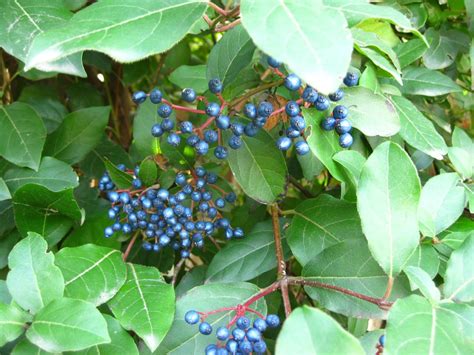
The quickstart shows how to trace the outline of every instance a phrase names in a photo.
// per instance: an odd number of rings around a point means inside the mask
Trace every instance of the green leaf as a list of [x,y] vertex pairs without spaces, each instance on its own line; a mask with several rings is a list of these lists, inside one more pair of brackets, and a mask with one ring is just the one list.
[[359,81],[359,86],[364,87],[371,90],[374,93],[379,93],[380,91],[380,85],[377,76],[376,70],[374,65],[370,63],[366,63],[366,68],[361,75]]
[[207,66],[207,80],[210,80],[214,78],[219,78],[225,87],[226,86],[236,79],[240,74],[241,71],[251,62],[255,48],[251,38],[243,26],[238,26],[227,33],[212,49],[209,56]]
[[460,49],[460,45],[450,38],[454,31],[438,31],[431,27],[425,32],[425,36],[430,46],[423,56],[423,64],[429,69],[443,69],[448,67],[453,64]]
[[315,153],[311,152],[304,155],[297,155],[296,157],[301,167],[304,178],[311,181],[317,176],[324,170],[324,166],[314,154]]
[[454,223],[460,216],[463,212],[466,201],[466,195],[463,187],[457,185],[461,182],[459,176],[455,173],[447,173],[435,176],[429,179],[423,187],[420,198],[418,209],[418,218],[420,230],[424,236],[434,237]]
[[[233,282],[250,280],[268,271],[277,267],[277,261],[275,255],[275,248],[272,224],[269,221],[256,224],[250,233],[242,239],[229,242],[226,246],[215,254],[207,270],[205,282]],[[286,242],[283,236],[284,245],[286,246]]]
[[7,185],[6,184],[3,178],[0,177],[0,201],[8,200],[12,197]]
[[[176,306],[176,311],[172,327],[157,351],[158,354],[178,355],[179,354],[201,354],[209,343],[209,338],[203,336],[197,331],[196,327],[189,326],[184,320],[185,313],[190,310],[195,310],[201,312],[207,312],[224,307],[233,307],[243,303],[260,292],[259,288],[253,284],[241,282],[234,282],[230,283],[214,283],[196,287],[192,289],[178,299]],[[232,311],[223,311],[209,316],[206,321],[210,323],[213,329],[227,325],[236,313]],[[259,299],[257,302],[253,303],[251,308],[265,315],[267,308],[264,299]],[[251,313],[247,313],[247,317],[251,319],[255,319],[255,315]]]
[[474,236],[470,235],[463,243],[461,247],[453,252],[448,262],[446,273],[446,281],[443,290],[444,295],[450,300],[461,302],[471,302],[474,298]]
[[59,160],[49,157],[44,157],[42,160],[37,172],[27,168],[14,168],[7,171],[4,176],[5,177],[5,181],[13,193],[22,186],[28,184],[36,184],[44,187],[51,191],[56,192],[74,188],[79,185],[77,176],[71,167],[67,164]]
[[440,262],[440,260],[437,252],[431,244],[420,244],[415,251],[407,261],[403,268],[404,269],[409,266],[413,266],[418,267],[422,269],[433,279],[438,273]]
[[437,71],[426,69],[428,68],[416,67],[408,67],[403,72],[403,85],[401,88],[402,94],[407,95],[437,96],[455,92],[459,92],[463,90],[449,77]]
[[43,122],[34,109],[28,105],[20,102],[16,102],[8,106],[0,106],[0,127],[3,127],[0,131],[0,142],[4,142],[0,146],[0,155],[12,163],[19,166],[26,167],[37,170],[39,166],[42,152],[46,137],[46,130]]
[[256,137],[242,137],[243,144],[241,148],[237,150],[229,149],[228,163],[237,181],[248,196],[262,203],[268,204],[274,202],[285,189],[286,178],[288,173],[284,157],[272,138],[266,131],[260,130]]
[[56,354],[60,355],[62,353],[51,353],[43,350],[30,342],[24,337],[23,339],[16,344],[11,353],[11,355],[25,355],[30,354],[43,355],[47,355]]
[[193,65],[195,66],[181,65],[169,75],[169,80],[174,84],[181,88],[186,88],[191,87],[197,92],[195,93],[201,94],[208,90],[208,81],[206,76],[207,66],[205,65]]
[[362,169],[366,161],[366,158],[356,151],[350,150],[344,150],[337,153],[333,156],[333,160],[334,160],[343,167],[348,177],[353,185],[357,187]]
[[404,269],[405,274],[407,275],[410,281],[411,289],[413,291],[420,288],[420,291],[424,296],[432,301],[436,302],[440,301],[441,296],[439,290],[431,279],[430,275],[422,269],[418,267],[413,266],[409,266]]
[[8,342],[12,341],[19,337],[25,330],[27,326],[27,322],[31,321],[31,316],[26,312],[22,310],[15,305],[8,305],[0,302],[0,346],[4,345]]
[[153,160],[149,159],[143,161],[140,165],[138,177],[139,177],[145,186],[150,186],[154,184],[155,183],[158,176],[158,169],[156,164]]
[[45,155],[49,155],[66,162],[72,164],[79,162],[94,148],[95,148],[102,138],[103,132],[107,124],[110,111],[110,106],[103,107],[92,107],[73,112],[65,117],[63,122],[59,128],[48,137],[45,148]]
[[128,330],[133,330],[139,337],[143,339],[148,348],[153,352],[158,347],[170,328],[172,323],[175,307],[174,294],[174,290],[172,286],[165,283],[158,269],[129,263],[127,266],[128,272],[126,282],[113,299],[107,302],[114,315],[123,327]]
[[193,288],[197,286],[203,285],[206,278],[207,269],[207,265],[200,265],[192,268],[189,272],[185,273],[177,286],[175,290],[177,299],[179,298],[187,292]]
[[404,68],[411,64],[423,56],[423,54],[427,51],[428,47],[426,45],[421,39],[416,38],[405,42],[403,42],[397,45],[394,49],[399,60],[401,68]]
[[107,324],[104,318],[98,310],[90,303],[77,299],[61,298],[50,303],[38,312],[26,333],[26,337],[34,344],[43,349],[49,352],[76,351],[84,349],[92,346],[111,342],[107,329]]
[[356,87],[352,88],[348,88],[344,90],[345,94],[341,103],[349,108],[349,119],[354,127],[358,129],[367,136],[378,136],[387,137],[392,136],[399,132],[400,128],[400,121],[395,108],[388,99],[380,95],[374,94],[371,90],[361,87]]
[[400,134],[405,141],[413,147],[425,153],[438,160],[442,160],[443,156],[447,154],[448,150],[447,146],[443,138],[436,130],[432,122],[427,119],[416,107],[411,101],[401,96],[392,96],[391,101],[397,110],[400,120],[401,125]]
[[307,306],[303,306],[294,310],[284,323],[278,336],[275,351],[275,355],[298,354],[343,354],[364,355],[365,353],[358,340],[352,335],[343,329],[341,325],[329,315],[316,308],[311,308]]
[[[313,87],[326,94],[336,91],[339,86],[349,67],[353,44],[353,40],[344,17],[339,11],[326,7],[321,0],[303,0],[296,2],[286,0],[276,1],[247,0],[241,2],[241,12],[242,22],[255,44],[266,53],[287,64],[292,71]],[[333,53],[337,53],[336,57]]]
[[[0,5],[0,47],[2,47],[9,53],[24,62],[35,38],[39,35],[54,28],[60,27],[72,17],[72,13],[65,7],[62,0],[5,0]],[[78,53],[74,55],[58,61],[52,61],[38,65],[37,68],[43,71],[49,72],[53,71],[85,77],[87,76],[81,63],[82,53]]]
[[6,200],[4,201],[0,201],[0,218],[2,222],[1,224],[0,222],[0,236],[1,236],[15,228],[15,224],[13,210],[13,205],[11,200]]
[[12,299],[7,287],[6,282],[5,280],[0,280],[0,302],[6,304],[10,304],[12,300]]
[[355,204],[338,199],[326,194],[324,194],[314,199],[309,199],[300,203],[292,213],[294,215],[289,228],[286,233],[288,239],[288,243],[294,255],[301,265],[305,265],[316,255],[328,247],[347,239],[356,238],[362,238],[362,232]]
[[431,304],[428,300],[417,295],[398,300],[392,307],[388,318],[386,330],[386,341],[384,352],[391,354],[466,354],[471,352],[474,329],[472,321],[474,314],[474,308],[467,305],[448,303],[437,305]]
[[29,231],[36,232],[44,236],[49,246],[55,245],[69,230],[74,220],[80,220],[82,215],[78,205],[74,198],[72,190],[67,190],[60,192],[52,192],[42,186],[31,184],[27,184],[18,189],[13,196],[13,200],[15,219],[16,224],[20,233],[25,237]]
[[127,273],[126,266],[122,259],[122,255],[120,251],[91,244],[87,244],[82,246],[74,248],[62,248],[56,255],[55,263],[60,268],[65,280],[65,296],[67,297],[85,300],[98,306],[110,300],[119,290],[125,282]]
[[[132,62],[167,50],[182,39],[185,35],[202,16],[206,8],[206,3],[201,0],[174,0],[165,2],[150,0],[145,0],[137,4],[135,0],[124,0],[119,3],[113,0],[106,0],[91,5],[78,12],[63,26],[57,29],[53,29],[36,37],[28,54],[26,65],[26,69],[35,67],[45,62],[50,62],[86,50],[95,50],[106,54],[120,62]],[[154,39],[158,36],[159,40]]]
[[[340,287],[372,297],[379,298],[383,296],[387,286],[388,277],[371,255],[366,242],[362,238],[346,240],[340,243],[331,246],[315,256],[304,266],[302,274],[305,279],[316,281],[327,285]],[[333,290],[320,287],[312,287],[306,286],[305,289],[309,296],[317,301],[324,307],[332,311],[349,316],[364,318],[386,318],[387,313],[376,305],[370,303]],[[405,277],[397,277],[390,297],[392,301],[409,294],[409,286]]]
[[419,238],[417,215],[417,209],[420,192],[420,183],[416,169],[406,152],[397,144],[390,142],[384,142],[377,147],[368,159],[363,168],[359,182],[357,193],[357,204],[362,223],[362,228],[368,241],[369,247],[374,257],[388,275],[392,277],[401,271],[402,266],[417,247]]
[[11,251],[15,245],[21,237],[18,231],[17,230],[13,230],[13,231],[0,238],[0,269],[3,269],[8,263],[8,256]]
[[17,243],[11,252],[8,259],[8,264],[10,271],[7,276],[7,283],[8,289],[14,301],[24,309],[29,311],[34,314],[54,300],[62,297],[64,289],[64,279],[59,268],[54,265],[54,256],[51,252],[47,252],[47,243],[40,235],[30,232],[28,237]]
[[154,124],[161,123],[162,119],[157,115],[157,106],[148,100],[139,106],[138,110],[133,122],[133,140],[132,147],[136,149],[139,154],[143,158],[155,153],[161,152],[159,141],[159,139],[155,138],[151,135],[151,129]]
[[402,84],[402,79],[400,74],[401,69],[395,68],[391,62],[385,57],[377,51],[371,48],[365,47],[359,47],[358,51],[364,55],[368,58],[379,68],[391,75],[398,83]]
[[340,181],[345,181],[346,176],[344,170],[331,158],[337,153],[343,150],[339,145],[337,133],[334,130],[330,131],[326,131],[321,128],[321,122],[325,117],[325,113],[312,109],[302,109],[303,115],[307,123],[311,128],[310,134],[307,137],[307,142],[312,152],[323,164],[329,171],[333,177]]
[[473,175],[474,171],[471,155],[470,157],[469,153],[465,149],[456,147],[448,147],[448,156],[454,166],[456,170],[464,179],[468,179]]
[[111,179],[116,186],[121,189],[127,189],[131,187],[133,179],[133,176],[119,169],[118,168],[115,164],[111,163],[107,158],[104,158],[104,163],[108,173],[109,173]]

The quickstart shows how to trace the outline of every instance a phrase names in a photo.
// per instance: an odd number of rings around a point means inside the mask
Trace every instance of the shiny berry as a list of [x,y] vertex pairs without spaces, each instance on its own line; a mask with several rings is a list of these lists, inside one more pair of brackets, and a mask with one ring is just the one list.
[[250,319],[244,316],[237,318],[236,326],[241,329],[247,329],[250,325]]
[[267,57],[267,62],[270,67],[276,68],[280,67],[281,63],[281,62],[274,58],[270,56]]
[[284,85],[287,89],[291,91],[295,91],[299,89],[301,86],[301,79],[296,75],[292,73],[287,76],[284,81]]
[[334,117],[331,116],[326,118],[321,122],[321,126],[323,130],[330,131],[334,129],[337,121]]
[[224,115],[219,115],[216,119],[216,124],[219,129],[228,129],[230,126],[230,119],[228,116]]
[[228,155],[228,151],[226,147],[222,146],[217,146],[214,152],[215,157],[219,159],[226,159]]
[[165,118],[161,123],[161,128],[165,131],[169,131],[173,129],[174,127],[174,123],[171,119],[167,118]]
[[295,143],[295,149],[298,155],[304,155],[308,153],[310,149],[308,145],[305,141],[299,141]]
[[241,147],[242,145],[242,141],[240,137],[238,136],[233,135],[229,140],[228,145],[233,149],[237,149]]
[[343,81],[345,85],[349,87],[356,86],[358,82],[359,78],[359,77],[357,73],[347,73]]
[[246,334],[245,330],[239,328],[235,328],[232,332],[232,334],[233,338],[237,341],[240,341],[244,339]]
[[208,143],[202,140],[198,142],[197,142],[194,147],[195,147],[196,151],[198,155],[204,155],[208,153],[209,147]]
[[318,97],[318,94],[316,90],[309,86],[307,86],[304,90],[302,95],[301,97],[307,102],[314,104]]
[[283,136],[278,139],[276,143],[279,150],[285,151],[289,149],[291,147],[292,141],[290,138]]
[[264,101],[260,103],[258,107],[258,115],[265,117],[268,117],[273,111],[273,106],[270,102]]
[[146,101],[147,96],[145,92],[141,91],[138,91],[133,93],[132,98],[133,102],[137,104],[140,104]]
[[275,328],[279,326],[280,322],[280,320],[278,316],[274,314],[268,314],[266,318],[266,322],[269,328]]
[[257,109],[255,105],[251,103],[247,103],[244,107],[243,112],[245,116],[251,119],[255,118],[257,115]]
[[191,310],[187,312],[186,311],[185,318],[186,323],[191,324],[196,324],[198,323],[200,318],[198,312],[194,311],[195,310]]
[[339,101],[343,98],[344,94],[344,91],[342,89],[338,89],[337,91],[329,95],[328,96],[331,101]]
[[210,91],[215,94],[221,93],[223,89],[223,85],[221,81],[219,79],[215,78],[209,81],[208,86]]
[[204,335],[208,335],[212,333],[212,327],[209,323],[205,322],[203,322],[199,324],[199,332]]
[[260,331],[254,328],[249,328],[246,333],[246,335],[247,339],[251,342],[256,342],[261,340],[262,338]]
[[333,110],[333,115],[336,120],[343,119],[347,117],[348,115],[348,111],[347,107],[342,105],[337,105]]
[[214,102],[211,102],[207,104],[205,111],[208,116],[216,116],[219,114],[220,110],[220,106],[219,104]]
[[257,341],[253,346],[253,350],[258,354],[262,354],[266,352],[267,348],[266,343],[263,341]]
[[320,94],[314,104],[315,108],[320,111],[324,111],[328,109],[330,105],[328,98]]
[[259,129],[254,123],[250,122],[245,126],[244,131],[245,135],[250,136],[248,137],[253,137],[258,133],[258,129]]
[[162,100],[162,94],[160,90],[156,88],[150,92],[150,100],[153,104],[157,104],[161,102]]
[[204,132],[204,139],[207,143],[211,144],[217,141],[218,139],[218,134],[216,131],[212,130],[208,130]]
[[182,90],[181,97],[184,101],[192,103],[196,98],[196,92],[191,88],[186,88]]
[[353,138],[351,134],[349,133],[343,133],[339,138],[339,145],[343,148],[349,148],[353,143]]
[[335,128],[336,132],[341,135],[342,134],[347,133],[351,131],[352,127],[351,123],[346,119],[341,119],[337,121]]
[[172,109],[170,105],[166,104],[161,104],[163,105],[160,105],[157,111],[159,116],[163,118],[166,118],[170,116],[172,112]]
[[287,114],[287,115],[291,117],[296,116],[301,112],[299,105],[294,101],[288,101],[288,102],[285,107],[285,111]]
[[264,332],[267,328],[267,324],[264,319],[258,318],[254,320],[253,327],[261,332]]
[[221,326],[223,327],[219,327],[216,331],[216,335],[217,339],[223,341],[227,340],[230,334],[230,332],[228,328]]
[[306,124],[305,119],[301,116],[298,115],[290,118],[290,123],[291,127],[295,129],[295,130],[302,131],[306,128]]
[[167,140],[168,144],[170,144],[172,146],[177,147],[180,143],[181,139],[179,135],[175,133],[172,133],[168,135]]
[[184,121],[180,123],[180,128],[182,133],[192,133],[193,129],[193,124],[189,121]]

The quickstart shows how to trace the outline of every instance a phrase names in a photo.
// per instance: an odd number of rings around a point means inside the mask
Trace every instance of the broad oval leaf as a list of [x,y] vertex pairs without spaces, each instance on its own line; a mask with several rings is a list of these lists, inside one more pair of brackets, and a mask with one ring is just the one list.
[[424,42],[420,38],[416,38],[405,42],[403,42],[397,45],[394,49],[400,62],[400,66],[403,68],[411,64],[417,60],[417,59],[421,58],[428,48]]
[[421,67],[409,67],[404,70],[402,77],[403,79],[403,85],[400,89],[404,95],[413,95],[436,96],[463,91],[451,78],[440,72]]
[[14,168],[7,171],[4,176],[5,177],[5,181],[9,187],[11,192],[15,192],[20,187],[29,183],[40,185],[46,187],[49,191],[58,192],[63,190],[75,188],[79,185],[78,181],[78,177],[73,170],[70,165],[51,157],[44,157],[42,160],[37,172],[27,168]]
[[116,165],[111,162],[106,158],[104,158],[104,164],[109,175],[113,183],[120,189],[129,189],[132,185],[133,180],[133,176],[119,169]]
[[413,147],[425,153],[438,160],[442,160],[443,156],[447,154],[448,150],[447,146],[443,138],[436,130],[432,122],[427,119],[416,107],[411,101],[401,96],[392,96],[391,100],[397,111],[401,122],[400,136],[409,144]]
[[51,353],[42,349],[37,346],[33,344],[25,337],[21,340],[22,341],[17,342],[11,353],[11,355],[24,355],[28,354],[45,355],[58,355],[61,353]]
[[390,142],[384,142],[377,147],[368,159],[362,170],[357,191],[357,204],[362,223],[362,229],[368,241],[369,247],[374,257],[388,275],[392,277],[400,272],[403,265],[417,247],[419,238],[417,215],[417,209],[420,193],[420,181],[415,167],[407,153],[397,144]]
[[[302,274],[305,279],[316,281],[327,285],[340,287],[375,298],[379,298],[383,296],[387,286],[388,277],[371,255],[366,242],[361,238],[347,240],[329,247],[316,256],[304,266]],[[386,318],[388,313],[375,305],[360,299],[329,289],[305,286],[306,292],[323,306],[331,311],[354,317],[369,318]],[[393,301],[400,297],[404,297],[410,294],[408,283],[405,277],[397,277],[389,300]]]
[[289,245],[294,255],[302,265],[306,264],[322,251],[327,248],[344,240],[354,238],[362,238],[362,232],[360,222],[355,203],[337,199],[327,194],[324,194],[314,199],[308,199],[299,204],[292,213],[293,217],[289,228],[286,233]]
[[367,136],[378,136],[387,137],[392,136],[399,132],[400,128],[400,120],[395,108],[389,100],[381,95],[375,94],[370,90],[362,87],[356,87],[352,88],[348,88],[344,90],[345,94],[341,103],[350,108],[348,118],[354,127],[358,129]]
[[42,153],[46,138],[46,129],[42,120],[31,106],[20,102],[16,102],[8,106],[0,106],[0,155],[16,165],[37,170],[39,166]]
[[31,321],[31,316],[26,312],[22,310],[14,304],[5,304],[0,301],[0,346],[2,346],[9,342],[14,340],[20,336],[25,330],[27,326],[27,322]]
[[45,154],[64,161],[70,164],[76,163],[82,160],[100,141],[103,135],[103,132],[107,124],[110,110],[109,106],[103,107],[92,107],[72,112],[64,118],[63,122],[55,132],[48,136],[45,147]]
[[431,243],[429,244],[423,244],[419,245],[415,251],[407,261],[403,268],[404,269],[407,267],[412,266],[417,267],[422,269],[433,279],[438,274],[440,263],[440,258],[438,253],[435,249]]
[[[144,0],[138,4],[135,0],[123,0],[119,2],[112,0],[106,0],[93,4],[78,12],[63,26],[57,29],[53,29],[36,37],[28,54],[25,69],[27,70],[43,63],[57,60],[84,50],[95,50],[106,54],[118,61],[127,62],[135,61],[167,50],[182,39],[185,35],[202,16],[206,8],[206,2],[202,0],[168,0],[164,1]],[[158,35],[160,40],[155,40]]]
[[412,291],[420,288],[420,292],[427,298],[435,302],[440,301],[441,295],[439,290],[436,286],[427,272],[420,268],[415,266],[409,266],[404,269],[405,274],[407,275],[410,281],[411,289]]
[[59,268],[54,265],[54,256],[51,252],[47,252],[47,243],[39,234],[29,232],[27,237],[15,245],[10,254],[8,260],[8,264],[10,271],[7,276],[7,283],[8,289],[14,301],[24,309],[29,311],[34,314],[49,303],[54,300],[62,297],[64,290],[64,279]]
[[[184,316],[187,311],[194,310],[201,312],[207,312],[225,307],[234,307],[243,303],[260,292],[261,290],[253,284],[241,282],[234,282],[230,283],[214,283],[196,287],[187,292],[177,301],[176,308],[176,312],[172,327],[163,342],[157,350],[158,354],[178,355],[185,354],[201,354],[209,343],[209,338],[201,335],[195,327],[191,326],[184,321]],[[206,321],[210,323],[214,330],[221,326],[225,326],[235,315],[235,311],[223,311],[209,316]],[[251,307],[262,314],[267,314],[267,309],[265,301],[263,298],[253,303]],[[254,319],[255,315],[251,313],[247,313],[247,317]]]
[[237,150],[229,149],[229,154],[228,159],[229,165],[237,181],[248,196],[262,203],[268,204],[274,202],[284,191],[288,172],[285,160],[281,151],[277,148],[275,143],[271,136],[264,130],[260,130],[256,137],[242,137],[242,147]]
[[366,158],[356,151],[352,150],[344,150],[337,153],[333,156],[333,160],[334,160],[343,167],[349,179],[354,186],[357,187],[362,169],[364,164],[365,164]]
[[162,119],[157,115],[157,106],[148,100],[139,106],[133,122],[133,138],[132,147],[138,152],[140,157],[146,157],[152,154],[155,154],[161,151],[160,146],[159,139],[155,138],[151,135],[151,129],[154,124],[161,123]]
[[128,273],[126,282],[115,296],[108,304],[114,315],[123,327],[128,330],[133,330],[145,343],[152,352],[158,347],[170,328],[172,323],[175,309],[175,296],[173,287],[164,282],[160,273],[157,268],[138,265],[128,263],[127,266]]
[[389,354],[465,354],[472,352],[472,345],[474,330],[472,320],[474,316],[474,308],[467,305],[448,303],[438,305],[429,303],[430,301],[417,295],[398,300],[392,307],[387,321],[385,351]]
[[306,306],[302,306],[294,310],[284,323],[277,339],[275,351],[275,355],[300,354],[343,354],[362,355],[366,353],[357,339],[347,331],[343,329],[341,325],[329,315],[319,309]]
[[241,71],[251,62],[255,47],[249,35],[242,25],[237,27],[228,32],[212,49],[208,59],[207,68],[207,80],[218,78],[222,81],[223,85],[226,86],[232,82],[239,76]]
[[338,88],[349,67],[353,44],[352,37],[345,18],[339,11],[326,7],[321,0],[302,0],[297,2],[285,0],[278,1],[266,0],[246,0],[241,2],[241,15],[243,24],[257,46],[268,54],[287,64],[291,70],[316,89],[326,94],[333,92]]
[[97,246],[93,244],[88,244],[74,248],[62,248],[56,255],[55,263],[61,270],[63,274],[65,282],[65,297],[81,299],[92,303],[98,306],[106,302],[116,294],[125,282],[127,275],[126,266],[122,259],[122,253],[118,250]]
[[418,218],[420,231],[426,236],[430,237],[434,237],[441,232],[453,224],[462,214],[466,203],[466,195],[463,187],[458,185],[460,182],[460,177],[455,173],[447,173],[435,176],[429,179],[423,187],[420,198],[418,209]]
[[173,71],[169,76],[169,80],[174,84],[181,88],[191,87],[199,94],[203,93],[208,90],[208,80],[206,76],[207,66],[205,65],[193,65],[195,66],[182,65]]
[[460,248],[456,250],[452,253],[447,266],[445,283],[443,291],[447,299],[463,302],[471,302],[474,298],[474,236],[470,235],[463,243]]
[[77,299],[61,298],[50,303],[38,312],[26,333],[27,338],[34,344],[43,349],[49,352],[76,351],[100,344],[111,342],[107,329],[107,324],[104,318],[98,310],[91,303]]
[[155,183],[158,176],[158,170],[157,165],[154,160],[150,159],[145,159],[140,165],[139,169],[139,173],[138,176],[145,185],[146,186],[150,186],[154,184]]

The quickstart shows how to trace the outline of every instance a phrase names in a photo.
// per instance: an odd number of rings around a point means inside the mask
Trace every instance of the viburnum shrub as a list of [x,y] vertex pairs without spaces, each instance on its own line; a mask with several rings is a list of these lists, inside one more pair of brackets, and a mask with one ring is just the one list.
[[217,1],[191,0],[1,0],[0,5],[0,265],[0,353],[10,354],[60,353],[141,354],[442,354],[474,354],[474,181],[474,145],[471,134],[474,9],[470,1],[264,0]]

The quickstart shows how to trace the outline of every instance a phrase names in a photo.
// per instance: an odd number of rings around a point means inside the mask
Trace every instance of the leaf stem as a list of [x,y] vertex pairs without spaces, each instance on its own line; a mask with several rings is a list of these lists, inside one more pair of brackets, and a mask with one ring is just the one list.
[[135,242],[138,236],[139,232],[140,231],[137,231],[132,238],[129,243],[126,249],[126,250],[123,255],[123,261],[126,262],[126,260],[128,257]]
[[390,296],[392,291],[394,282],[394,278],[391,276],[389,276],[388,279],[387,283],[387,287],[385,293],[383,297],[383,300],[387,300]]
[[235,99],[229,103],[229,108],[233,108],[243,101],[246,100],[254,95],[258,93],[274,87],[279,86],[283,83],[283,80],[279,80],[277,81],[271,82],[264,84],[261,85],[251,90],[250,90],[245,94]]
[[300,191],[304,195],[309,198],[312,198],[316,196],[310,191],[305,188],[297,179],[290,175],[289,178],[290,183]]

